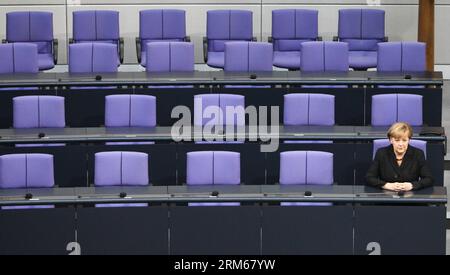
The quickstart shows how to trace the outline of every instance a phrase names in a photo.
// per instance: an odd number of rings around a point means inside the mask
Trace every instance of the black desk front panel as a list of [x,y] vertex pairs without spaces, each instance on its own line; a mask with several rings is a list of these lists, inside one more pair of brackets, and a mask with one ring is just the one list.
[[56,209],[38,209],[16,210],[0,210],[0,255],[24,254],[37,255],[41,254],[48,255],[68,255],[67,247],[69,243],[76,241],[76,231],[75,208],[60,208]]
[[404,255],[419,255],[436,254],[445,255],[446,251],[446,208],[442,206],[407,206],[371,205],[373,206],[355,206],[355,254],[364,255],[372,254],[393,255],[397,254]]
[[170,207],[170,253],[176,255],[259,255],[261,250],[260,233],[261,226],[260,211],[260,207],[256,206],[243,206],[233,207],[215,206],[211,207],[183,206]]
[[353,206],[340,206],[320,207],[308,206],[304,207],[290,206],[262,206],[262,255],[299,255],[310,254],[317,255],[321,254],[334,255],[349,255],[353,254]]
[[167,206],[153,206],[151,207],[139,207],[91,208],[79,208],[77,211],[77,232],[78,242],[82,248],[81,252],[83,255],[102,254],[121,254],[167,255],[169,253],[168,236],[168,211]]

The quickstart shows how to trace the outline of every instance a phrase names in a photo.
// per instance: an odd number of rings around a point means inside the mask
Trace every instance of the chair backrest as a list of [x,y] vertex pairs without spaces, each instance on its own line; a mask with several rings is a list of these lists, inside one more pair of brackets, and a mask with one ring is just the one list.
[[88,10],[84,11],[73,11],[73,38],[75,42],[91,42],[100,41],[109,42],[117,44],[120,36],[119,25],[119,11],[101,10]]
[[305,42],[301,44],[301,63],[300,70],[307,72],[341,71],[349,71],[349,49],[347,43],[339,42]]
[[378,43],[378,55],[377,70],[387,72],[391,71],[398,72],[422,72],[426,70],[426,44],[421,42],[388,42],[384,43]]
[[318,10],[296,9],[281,9],[272,11],[272,28],[273,46],[275,51],[300,51],[300,46],[302,42],[317,40],[318,34]]
[[13,98],[13,128],[61,128],[65,127],[65,116],[64,97],[56,96],[21,96]]
[[105,97],[105,127],[156,127],[156,99],[154,96],[144,95],[124,94],[122,95],[110,95]]
[[17,73],[38,73],[39,69],[38,62],[38,55],[37,46],[32,43],[27,43],[15,42],[17,43],[0,44],[0,74]]
[[237,72],[241,71],[245,72],[260,71],[272,71],[273,65],[273,48],[270,43],[260,42],[226,42],[225,45],[225,57],[224,70],[226,71]]
[[208,50],[212,52],[223,52],[225,49],[225,42],[232,40],[239,41],[239,40],[248,41],[252,40],[253,32],[253,14],[251,11],[243,10],[211,10],[207,12],[207,28]]
[[334,181],[333,172],[333,154],[328,152],[310,151],[289,151],[280,153],[280,184],[284,185],[295,184],[332,185]]
[[149,157],[147,153],[133,152],[126,152],[117,151],[113,152],[100,152],[95,154],[95,163],[94,182],[95,186],[140,186],[149,184],[149,177],[148,164]]
[[38,53],[52,53],[53,29],[53,13],[50,12],[36,11],[29,12],[20,11],[16,12],[8,12],[6,15],[6,38],[8,42],[34,42],[38,48]]
[[48,188],[54,186],[54,178],[53,155],[32,153],[34,154],[9,154],[0,156],[0,188]]
[[383,41],[385,36],[385,11],[377,9],[340,9],[339,13],[338,34],[341,41],[349,43],[349,51],[377,51],[377,43]]
[[284,125],[325,125],[330,126],[335,124],[335,96],[324,94],[306,94],[295,93],[284,95]]
[[117,49],[114,45],[106,43],[81,43],[77,44],[73,44],[69,45],[69,73],[110,73],[117,72],[118,63],[117,56]]
[[[377,140],[373,140],[373,158],[374,160],[377,151],[381,148],[390,146],[391,144],[389,140],[390,139],[375,139]],[[410,139],[409,144],[409,145],[419,149],[423,151],[426,159],[427,152],[426,148],[427,144],[427,142],[422,140]]]
[[423,123],[423,110],[422,97],[421,95],[407,94],[381,94],[372,96],[371,124],[374,126],[389,126],[396,122],[402,121],[408,123],[413,126],[421,126]]
[[177,9],[155,9],[151,10],[143,10],[139,12],[139,36],[144,46],[149,41],[162,41],[166,40],[171,41],[183,41],[186,36],[186,26],[185,11]]
[[245,126],[245,97],[240,95],[226,94],[201,94],[194,97],[194,126],[215,125],[222,125]]
[[194,47],[193,43],[187,42],[152,42],[146,44],[147,49],[146,54],[146,58],[147,62],[146,70],[152,72],[190,72],[194,71]]
[[186,183],[189,185],[210,185],[214,184],[218,185],[222,184],[237,185],[241,183],[240,174],[240,153],[224,151],[200,151],[198,152],[191,152],[187,153],[187,176]]

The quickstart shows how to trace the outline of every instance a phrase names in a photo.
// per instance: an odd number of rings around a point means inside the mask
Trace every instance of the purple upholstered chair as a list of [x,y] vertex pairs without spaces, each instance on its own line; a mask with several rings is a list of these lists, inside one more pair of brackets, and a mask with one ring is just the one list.
[[340,9],[339,14],[338,35],[335,39],[349,44],[349,59],[350,67],[356,70],[366,70],[369,68],[375,68],[377,65],[377,43],[387,41],[387,37],[385,37],[385,11],[374,9]]
[[73,39],[70,39],[70,43],[85,43],[100,42],[115,45],[117,60],[116,64],[118,65],[123,62],[123,53],[124,41],[122,37],[120,37],[119,24],[119,12],[106,10],[88,10],[84,11],[73,11]]
[[18,43],[1,44],[0,47],[0,74],[25,73],[38,73],[39,69],[38,62],[38,49],[37,45],[30,43]]
[[274,66],[281,68],[294,69],[300,69],[300,57],[301,43],[309,41],[319,40],[318,33],[318,10],[294,9],[281,9],[272,11],[272,37],[269,37],[269,42],[273,42],[274,55],[273,62]]
[[[95,154],[95,162],[94,183],[96,187],[115,186],[144,186],[149,185],[148,154],[137,152],[123,152],[118,151],[114,152],[100,152]],[[96,204],[96,207],[144,207],[149,205],[146,203],[134,203],[130,204]]]
[[300,69],[304,72],[325,72],[329,71],[334,72],[349,71],[349,66],[348,57],[349,51],[348,44],[341,42],[305,42],[301,44],[301,64]]
[[[156,127],[156,99],[154,96],[142,95],[122,94],[124,95],[110,95],[105,97],[105,127]],[[106,145],[149,145],[154,144],[154,142],[107,142]]]
[[169,9],[156,9],[154,10],[143,10],[139,12],[139,36],[136,40],[136,47],[138,62],[145,67],[147,62],[147,54],[146,56],[147,44],[150,42],[160,42],[164,41],[171,42],[181,42],[183,41],[190,42],[190,38],[186,36],[185,10]]
[[26,12],[18,11],[20,12],[10,12],[6,14],[7,21],[6,22],[6,42],[8,43],[23,42],[36,44],[38,51],[38,64],[39,70],[45,70],[52,69],[57,62],[58,46],[58,40],[53,38],[53,14],[50,12],[42,12],[38,11]]
[[299,94],[296,93],[284,95],[284,125],[322,125],[331,126],[335,124],[335,98],[333,95],[321,94]]
[[118,64],[116,58],[116,48],[114,45],[106,43],[85,43],[71,44],[69,47],[69,73],[110,73],[117,72],[117,68]]
[[[314,151],[289,151],[280,153],[280,185],[332,185],[334,181],[333,174],[333,153]],[[327,206],[332,205],[329,203],[296,203],[282,202],[281,206]]]
[[194,47],[193,43],[189,42],[152,42],[146,44],[147,49],[146,54],[148,60],[146,70],[149,72],[190,72],[194,71]]
[[64,97],[54,96],[21,96],[13,98],[13,128],[65,128],[65,118]]
[[377,70],[383,72],[422,72],[426,70],[426,44],[421,42],[388,42],[384,43],[378,43],[378,59]]
[[[200,151],[198,152],[191,152],[187,153],[187,172],[186,185],[238,185],[241,183],[240,174],[240,153],[223,151]],[[239,206],[241,203],[231,202],[226,203],[189,203],[189,206]]]
[[273,61],[273,49],[271,43],[257,42],[226,42],[225,45],[225,57],[224,70],[232,72],[247,72],[268,71],[272,71]]
[[372,126],[389,126],[396,122],[403,121],[408,123],[413,126],[420,126],[423,124],[422,95],[406,94],[381,94],[372,96],[372,109],[371,122]]
[[[54,177],[53,156],[48,154],[38,154],[35,153],[31,154],[9,154],[0,156],[0,189],[4,189],[11,188],[15,189],[38,188],[50,188],[54,187]],[[42,205],[38,206],[7,206],[1,207],[2,210],[25,209],[50,208],[55,208],[51,205]]]
[[240,95],[226,94],[203,94],[194,96],[194,126],[215,125],[226,125],[245,126],[245,97]]
[[[375,155],[379,148],[380,149],[381,148],[390,146],[391,144],[389,140],[390,139],[375,139],[377,140],[373,140],[373,158],[375,158]],[[426,159],[426,155],[427,149],[426,151],[427,142],[425,141],[413,139],[411,139],[409,143],[409,145],[419,149],[423,151]]]
[[207,36],[203,38],[203,47],[205,63],[212,67],[219,68],[224,68],[224,59],[225,43],[233,41],[248,41],[255,40],[253,37],[253,20],[251,11],[241,10],[211,10],[207,12]]

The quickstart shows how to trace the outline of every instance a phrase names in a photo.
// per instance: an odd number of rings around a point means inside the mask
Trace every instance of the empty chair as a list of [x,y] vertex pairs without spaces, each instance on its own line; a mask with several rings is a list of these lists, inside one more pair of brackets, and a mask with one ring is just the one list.
[[[280,153],[280,177],[279,181],[280,185],[331,185],[334,183],[333,168],[333,154],[328,152],[310,151],[289,151]],[[332,205],[329,203],[298,203],[282,202],[281,206],[327,206]]]
[[[391,144],[389,140],[390,139],[375,139],[377,140],[373,140],[373,160],[375,157],[375,155],[379,148],[380,149],[381,148],[390,146]],[[426,151],[427,142],[422,140],[411,139],[409,142],[409,146],[412,146],[421,150],[424,152],[425,157],[426,159],[426,155],[427,149]]]
[[70,39],[69,43],[89,43],[96,42],[109,43],[116,46],[117,65],[123,62],[123,57],[124,53],[123,49],[124,45],[124,41],[122,37],[120,37],[119,24],[119,12],[106,10],[88,10],[84,11],[73,11],[73,39]]
[[224,70],[232,72],[243,72],[272,71],[273,63],[273,49],[271,43],[257,42],[229,42],[225,44],[225,57]]
[[[149,178],[148,163],[149,157],[147,153],[133,152],[125,152],[117,151],[115,152],[100,152],[95,154],[95,162],[94,183],[96,187],[115,186],[145,186],[149,185]],[[146,203],[134,203],[130,204],[96,204],[96,207],[144,207],[149,205]]]
[[335,124],[335,96],[324,94],[288,94],[284,95],[284,125],[320,125],[331,126]]
[[426,44],[421,42],[388,42],[384,43],[378,43],[378,56],[377,71],[384,72],[424,72],[426,69]]
[[372,96],[371,115],[371,122],[372,126],[389,126],[396,122],[402,121],[408,123],[412,126],[421,126],[423,123],[423,110],[422,97],[421,95],[407,94],[381,94]]
[[[105,97],[105,127],[156,127],[156,100],[155,96],[143,95],[123,94],[125,95],[110,95]],[[154,144],[154,142],[107,142],[106,145],[147,145]]]
[[13,98],[13,128],[61,128],[65,127],[65,118],[64,97],[56,96],[21,96]]
[[205,63],[212,67],[219,68],[224,68],[224,59],[225,43],[233,41],[246,41],[257,40],[253,38],[253,20],[251,11],[241,10],[211,10],[207,12],[207,36],[203,38],[203,48]]
[[[200,151],[198,152],[191,152],[187,153],[187,172],[186,185],[238,185],[241,183],[240,174],[240,153],[224,151]],[[231,202],[225,203],[189,203],[189,206],[239,206],[241,203]]]
[[136,49],[138,61],[141,65],[145,67],[147,62],[147,57],[146,53],[147,49],[147,44],[150,42],[159,42],[163,41],[172,42],[181,42],[183,41],[190,42],[190,38],[186,36],[185,10],[169,9],[156,9],[154,10],[143,10],[139,12],[139,36],[136,40]]
[[71,44],[69,47],[69,73],[110,73],[117,72],[117,66],[118,64],[115,58],[116,53],[116,49],[114,45],[109,44],[105,43],[82,43],[78,44]]
[[350,67],[356,70],[366,70],[369,68],[375,68],[377,65],[377,44],[380,42],[386,42],[388,37],[385,37],[385,11],[374,9],[341,9],[339,12],[338,35],[335,39],[349,44],[349,61]]
[[194,97],[194,126],[215,125],[222,125],[245,126],[245,97],[240,95],[226,94],[201,94]]
[[38,73],[39,69],[38,62],[38,49],[37,45],[30,43],[10,43],[8,44],[1,44],[0,47],[0,74],[25,73]]
[[52,69],[57,62],[58,48],[58,40],[53,38],[53,14],[50,12],[34,11],[30,12],[20,11],[15,12],[8,12],[6,15],[6,38],[5,42],[10,43],[23,42],[36,44],[38,52],[38,64],[39,70],[45,70]]
[[[51,188],[55,186],[54,176],[53,156],[48,154],[40,154],[35,153],[31,154],[9,154],[0,156],[0,189],[10,189],[47,188]],[[41,205],[37,206],[5,206],[0,208],[4,210],[19,209],[53,208],[55,207],[51,205]]]
[[349,50],[347,43],[339,42],[323,42],[305,42],[301,44],[301,71],[306,72],[344,72],[349,70],[349,64],[348,60]]
[[193,72],[195,60],[194,59],[194,47],[193,43],[187,42],[152,42],[147,44],[146,43],[147,48],[146,55],[148,60],[146,70],[149,72]]
[[301,43],[309,41],[320,40],[322,39],[318,35],[318,10],[294,9],[281,9],[272,11],[272,35],[268,41],[273,43],[274,56],[273,57],[273,65],[280,68],[294,69],[296,70],[300,69],[300,57]]

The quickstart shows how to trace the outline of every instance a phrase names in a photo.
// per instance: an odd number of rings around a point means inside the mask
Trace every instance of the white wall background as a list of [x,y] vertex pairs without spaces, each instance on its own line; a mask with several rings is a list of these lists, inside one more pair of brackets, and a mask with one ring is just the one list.
[[[206,11],[213,9],[244,9],[253,11],[254,36],[260,41],[266,41],[271,32],[271,11],[280,8],[307,8],[319,10],[319,35],[329,41],[337,32],[338,11],[340,8],[367,7],[367,3],[380,2],[379,6],[370,7],[386,10],[386,31],[390,41],[409,40],[417,40],[418,16],[418,0],[308,0],[171,0],[19,0],[0,0],[0,38],[5,38],[6,25],[6,13],[11,11],[26,10],[52,11],[54,15],[54,35],[60,41],[59,56],[59,64],[66,64],[67,44],[68,39],[72,37],[72,10],[101,9],[116,10],[120,12],[120,31],[125,40],[125,63],[132,64],[137,62],[134,42],[139,30],[139,11],[145,9],[176,8],[186,10],[187,20],[187,33],[195,44],[196,50],[196,63],[203,63],[202,48],[202,38],[206,32]],[[450,0],[436,0],[436,40],[435,51],[436,65],[450,65]]]

